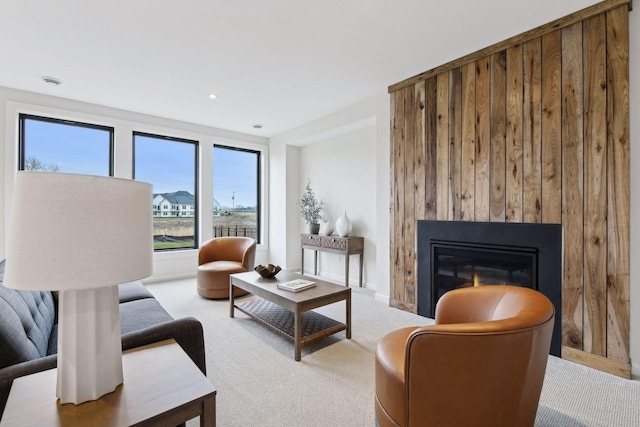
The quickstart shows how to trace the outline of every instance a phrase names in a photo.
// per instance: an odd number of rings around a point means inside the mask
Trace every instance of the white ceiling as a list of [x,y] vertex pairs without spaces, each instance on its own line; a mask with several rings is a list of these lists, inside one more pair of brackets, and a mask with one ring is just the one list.
[[[206,0],[0,0],[0,86],[47,94],[256,135],[269,137],[387,91],[388,86],[434,67],[598,2],[591,0]],[[42,82],[41,76],[54,76],[64,81],[56,88]],[[211,91],[219,96],[214,101],[207,97]],[[252,128],[257,122],[264,126],[259,130]]]

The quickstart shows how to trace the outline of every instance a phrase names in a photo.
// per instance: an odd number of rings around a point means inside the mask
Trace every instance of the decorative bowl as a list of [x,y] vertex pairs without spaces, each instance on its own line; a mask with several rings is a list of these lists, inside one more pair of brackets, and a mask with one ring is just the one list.
[[270,264],[266,265],[268,266],[259,265],[254,268],[256,272],[257,272],[264,278],[271,279],[269,278],[274,278],[279,271],[281,271],[281,267],[276,265]]

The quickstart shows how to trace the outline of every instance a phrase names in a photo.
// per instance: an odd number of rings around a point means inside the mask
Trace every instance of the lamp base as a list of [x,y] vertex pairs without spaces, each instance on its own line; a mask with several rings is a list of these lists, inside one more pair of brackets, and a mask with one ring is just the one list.
[[58,355],[57,364],[57,395],[61,403],[72,403],[77,404],[97,399],[106,394],[114,391],[123,381],[121,333],[119,310],[118,285],[102,288],[82,290],[68,290],[60,292],[59,301]]

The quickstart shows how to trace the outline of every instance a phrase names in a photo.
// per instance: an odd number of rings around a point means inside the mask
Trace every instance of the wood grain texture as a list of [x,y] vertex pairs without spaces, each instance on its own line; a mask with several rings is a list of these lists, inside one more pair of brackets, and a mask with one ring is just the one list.
[[583,21],[584,93],[584,224],[584,332],[584,350],[600,356],[606,356],[607,338],[607,288],[606,284],[607,270],[607,157],[606,142],[607,136],[606,125],[606,39],[605,16],[601,14]]
[[505,151],[506,137],[506,53],[503,51],[491,56],[491,82],[490,143],[490,160],[491,164],[490,173],[490,219],[491,222],[505,222],[505,193],[506,155]]
[[617,8],[623,4],[629,11],[631,7],[631,0],[605,0],[594,5],[525,32],[480,50],[424,72],[392,85],[388,89],[389,93],[414,84],[418,81],[427,79],[449,71],[452,69],[479,59],[493,55],[510,47],[515,45],[520,44],[555,31],[558,29],[566,27],[598,14]]
[[562,167],[563,238],[564,252],[562,289],[563,345],[583,350],[584,339],[583,320],[583,209],[584,192],[583,185],[583,99],[582,22],[562,30]]
[[426,167],[425,163],[426,159],[425,132],[426,117],[425,114],[426,110],[425,99],[425,81],[416,83],[414,87],[414,100],[415,98],[414,116],[415,160],[414,158],[415,168],[415,219],[425,219],[426,201]]
[[491,139],[490,128],[491,73],[490,68],[490,58],[486,57],[478,60],[476,63],[476,127],[475,131],[476,143],[476,152],[475,157],[476,161],[475,176],[475,221],[489,222],[490,214],[489,203],[491,191],[490,182],[490,143]]
[[522,45],[516,45],[506,50],[506,160],[505,188],[506,210],[505,221],[510,222],[522,222],[523,216],[523,144],[522,137],[523,97],[523,52]]
[[436,206],[437,211],[436,216],[436,220],[447,220],[449,211],[449,199],[448,195],[449,187],[449,110],[448,102],[449,86],[448,73],[437,76],[437,106],[436,161],[436,199],[437,197]]
[[404,265],[404,227],[403,229],[405,186],[404,187],[405,164],[405,155],[404,150],[405,142],[404,127],[405,115],[404,105],[405,103],[404,89],[395,93],[393,120],[393,129],[392,133],[393,137],[392,145],[393,149],[393,165],[394,175],[393,177],[395,190],[393,202],[394,220],[391,225],[394,246],[392,253],[392,277],[390,293],[392,298],[403,301],[405,296],[403,271]]
[[438,91],[436,78],[431,78],[426,81],[425,97],[425,178],[425,219],[434,220],[437,218],[436,212],[437,194],[437,155],[436,151],[437,143],[437,101]]
[[541,53],[542,47],[541,38],[536,38],[525,43],[523,47],[523,179],[523,223],[540,223],[542,219],[542,192],[541,169],[541,155],[542,137],[541,118],[542,110],[541,103],[542,87],[541,78],[542,74],[541,67]]
[[607,75],[608,83],[607,106],[609,129],[607,141],[608,161],[607,183],[608,189],[608,254],[607,267],[608,275],[607,284],[608,288],[607,333],[607,357],[625,363],[629,363],[630,316],[629,297],[630,288],[629,269],[630,253],[629,244],[630,204],[629,111],[629,46],[628,11],[626,7],[621,7],[607,13]]
[[591,354],[586,352],[568,347],[562,347],[562,358],[583,365],[626,379],[631,379],[631,366],[627,363],[622,363],[618,361]]
[[[457,60],[426,73],[429,78],[391,95],[392,111],[392,240],[391,305],[415,312],[415,296],[408,289],[413,283],[404,276],[408,270],[415,276],[415,241],[407,240],[407,233],[415,234],[415,224],[406,227],[405,221],[415,222],[421,215],[429,219],[563,224],[562,353],[571,360],[623,376],[630,372],[629,239],[630,210],[629,67],[628,3],[607,1],[597,4],[609,12],[574,16],[555,27],[546,26],[537,36],[518,41],[483,56],[476,52],[463,61]],[[404,106],[414,103],[409,112]]]
[[415,150],[416,146],[415,137],[415,121],[414,117],[416,113],[415,98],[415,93],[413,88],[405,88],[405,116],[408,118],[405,121],[405,165],[404,186],[405,190],[404,205],[403,238],[403,260],[404,264],[402,268],[404,280],[403,284],[404,294],[402,300],[410,304],[415,302],[416,275],[415,238],[416,221],[415,212]]
[[460,221],[461,201],[461,176],[462,128],[462,76],[460,68],[455,68],[449,72],[449,187],[448,194],[449,205],[448,220]]
[[561,102],[561,36],[560,31],[556,31],[542,37],[542,120],[542,144],[541,148],[542,162],[542,211],[541,218],[543,223],[561,224],[562,220],[562,177],[561,172],[562,168],[561,126],[562,117]]
[[475,107],[476,103],[475,82],[476,72],[475,63],[470,63],[462,67],[462,127],[461,131],[462,141],[461,164],[461,183],[460,220],[467,221],[474,221],[475,207],[475,121],[476,111]]

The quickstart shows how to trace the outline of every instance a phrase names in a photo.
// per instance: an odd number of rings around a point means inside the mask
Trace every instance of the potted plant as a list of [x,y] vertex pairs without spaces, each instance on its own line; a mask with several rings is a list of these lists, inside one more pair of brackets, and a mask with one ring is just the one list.
[[325,219],[323,218],[322,211],[323,202],[317,200],[313,191],[310,186],[310,181],[308,178],[305,190],[305,192],[298,203],[300,205],[301,215],[304,219],[306,223],[306,232],[310,234],[317,234],[319,231],[320,221]]

